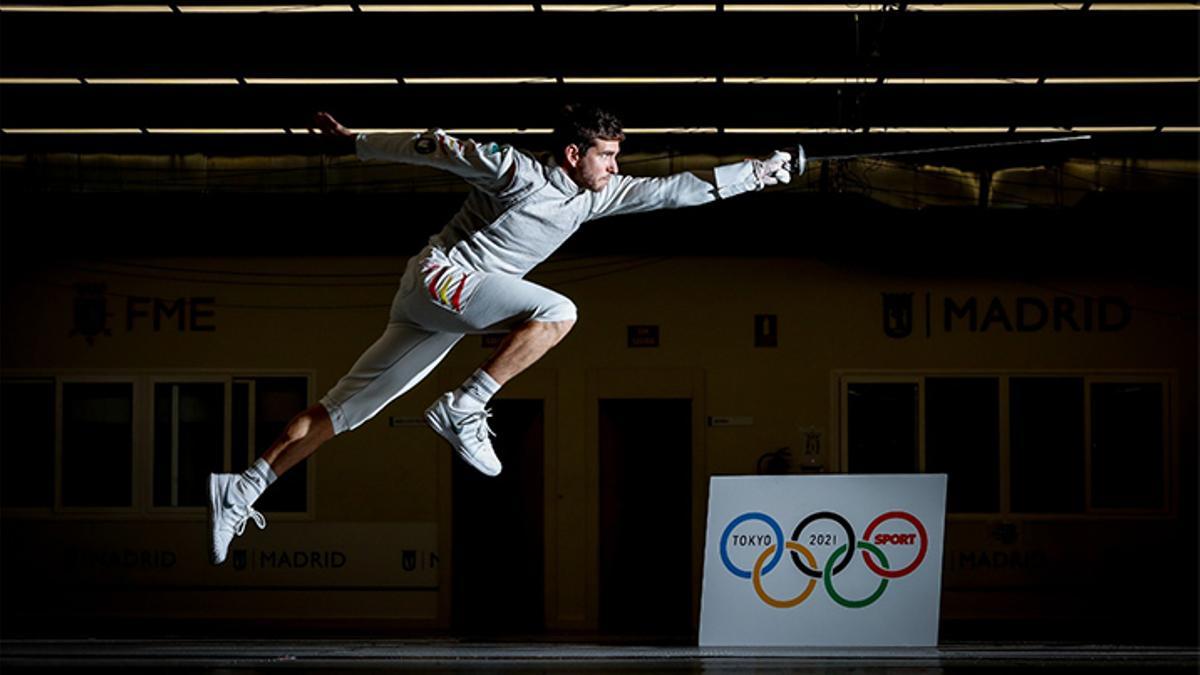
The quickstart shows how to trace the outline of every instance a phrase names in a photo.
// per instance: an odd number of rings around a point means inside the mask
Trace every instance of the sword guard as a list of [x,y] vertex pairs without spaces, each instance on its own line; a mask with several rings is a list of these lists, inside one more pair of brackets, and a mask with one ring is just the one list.
[[794,157],[789,167],[790,172],[797,176],[803,175],[805,171],[807,163],[807,157],[804,149],[801,144],[797,144],[793,153]]

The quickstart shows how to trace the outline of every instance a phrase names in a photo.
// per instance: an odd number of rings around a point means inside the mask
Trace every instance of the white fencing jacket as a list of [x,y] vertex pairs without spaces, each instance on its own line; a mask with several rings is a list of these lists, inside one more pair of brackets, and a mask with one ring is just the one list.
[[430,245],[443,251],[452,262],[467,269],[522,276],[552,254],[583,222],[611,215],[699,205],[761,188],[750,160],[715,168],[708,177],[690,171],[663,177],[638,178],[615,174],[603,190],[595,193],[580,187],[555,162],[544,163],[511,146],[457,139],[438,129],[420,134],[357,134],[356,155],[363,160],[377,159],[432,167],[455,173],[473,186],[463,206],[440,233],[430,239]]

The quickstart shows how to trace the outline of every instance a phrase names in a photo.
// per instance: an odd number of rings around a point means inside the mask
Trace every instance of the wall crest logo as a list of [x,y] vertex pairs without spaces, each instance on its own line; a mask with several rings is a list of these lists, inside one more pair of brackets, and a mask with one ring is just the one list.
[[883,330],[888,337],[900,339],[908,337],[912,333],[913,315],[913,299],[914,293],[882,293]]
[[101,283],[80,283],[75,285],[77,295],[73,304],[73,327],[68,336],[83,335],[89,346],[94,346],[95,338],[100,335],[111,336],[112,332],[108,325],[108,319],[111,315],[107,310],[106,285]]

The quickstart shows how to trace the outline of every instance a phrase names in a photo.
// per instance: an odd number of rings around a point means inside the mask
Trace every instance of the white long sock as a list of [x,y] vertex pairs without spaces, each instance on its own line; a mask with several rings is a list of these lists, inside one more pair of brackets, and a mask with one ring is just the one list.
[[246,500],[246,505],[251,505],[259,498],[265,489],[278,478],[265,459],[259,458],[255,463],[240,475],[241,480],[237,481],[237,489]]
[[460,387],[455,390],[451,404],[455,409],[467,411],[474,411],[483,409],[488,402],[499,390],[501,386],[487,372],[480,368],[475,371]]

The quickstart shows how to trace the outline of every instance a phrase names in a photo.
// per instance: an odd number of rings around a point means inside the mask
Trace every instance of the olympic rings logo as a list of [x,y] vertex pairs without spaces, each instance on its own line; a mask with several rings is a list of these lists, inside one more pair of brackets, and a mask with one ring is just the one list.
[[[883,596],[890,580],[907,576],[920,567],[927,553],[929,540],[924,525],[915,516],[903,511],[890,511],[875,518],[864,531],[862,540],[857,540],[852,526],[843,516],[830,511],[820,511],[812,514],[801,520],[792,533],[791,539],[785,541],[781,527],[775,519],[761,512],[746,512],[729,523],[720,538],[720,553],[722,562],[728,571],[739,578],[750,579],[759,598],[767,605],[782,609],[798,606],[810,597],[820,579],[828,596],[839,605],[853,609],[867,607]],[[791,561],[798,571],[809,577],[806,587],[795,597],[784,599],[773,598],[763,587],[761,578],[773,571],[782,559],[785,547],[789,553]],[[861,599],[848,599],[838,592],[834,584],[834,577],[848,568],[854,558],[854,550],[862,550],[862,561],[870,571],[881,579],[873,592]],[[802,532],[812,523],[823,520],[831,521],[845,533],[845,543],[835,549],[821,566],[810,549],[800,542]],[[738,526],[750,521],[760,521],[770,528],[772,535],[737,536],[745,545],[766,545],[750,570],[742,569],[731,560],[728,550],[731,537]],[[918,538],[919,547],[914,559],[901,569],[893,570],[882,548],[887,545],[914,546]],[[909,523],[917,532],[909,534],[876,533],[882,524],[898,519]],[[814,535],[811,543],[824,546],[837,544],[837,535]]]

